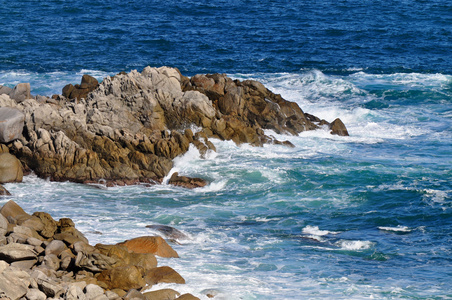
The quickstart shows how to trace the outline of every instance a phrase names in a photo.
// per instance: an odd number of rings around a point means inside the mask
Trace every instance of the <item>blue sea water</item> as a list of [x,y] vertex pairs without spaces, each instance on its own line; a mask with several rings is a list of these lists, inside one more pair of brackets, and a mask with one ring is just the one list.
[[[340,117],[349,129],[350,137],[336,137],[322,129],[293,136],[283,136],[268,132],[282,140],[290,140],[296,148],[271,145],[257,148],[213,139],[217,151],[202,159],[195,148],[176,160],[174,171],[207,179],[211,182],[206,188],[187,190],[167,185],[119,187],[102,190],[72,183],[54,183],[28,175],[22,184],[6,184],[16,202],[28,212],[47,211],[55,218],[71,217],[92,243],[115,243],[135,236],[157,234],[144,226],[152,224],[170,225],[186,233],[189,238],[173,245],[180,255],[180,259],[160,259],[159,264],[172,266],[187,280],[187,285],[158,285],[150,289],[169,287],[207,299],[205,290],[214,290],[219,294],[215,299],[452,299],[452,289],[452,2],[443,0],[357,1],[196,1],[6,1],[0,0],[0,85],[13,86],[20,82],[30,82],[33,94],[49,95],[60,92],[66,83],[78,83],[82,74],[88,73],[100,79],[118,72],[164,65],[178,67],[184,75],[219,72],[240,79],[257,79],[286,99],[297,102],[304,111],[328,120]],[[1,205],[10,199],[0,199]]]

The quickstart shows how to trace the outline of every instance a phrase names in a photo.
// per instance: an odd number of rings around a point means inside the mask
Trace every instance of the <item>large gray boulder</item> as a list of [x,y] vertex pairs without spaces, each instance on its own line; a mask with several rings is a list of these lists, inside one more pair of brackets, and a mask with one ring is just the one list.
[[15,86],[13,90],[9,93],[10,98],[13,99],[18,103],[19,103],[27,99],[28,99],[32,98],[30,92],[30,84],[28,83],[19,83],[19,84]]
[[19,109],[8,107],[0,107],[0,142],[4,143],[8,143],[20,137],[22,133],[24,125],[25,116]]

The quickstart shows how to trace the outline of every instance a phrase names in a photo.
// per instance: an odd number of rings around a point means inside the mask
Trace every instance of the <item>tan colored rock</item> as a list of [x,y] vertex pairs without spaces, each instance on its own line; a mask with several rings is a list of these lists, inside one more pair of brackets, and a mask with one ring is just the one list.
[[146,273],[145,277],[146,283],[150,285],[154,285],[158,283],[170,283],[185,284],[185,280],[180,274],[170,267],[166,266],[161,266],[163,267],[158,267],[150,270]]
[[143,277],[142,271],[137,267],[128,265],[109,269],[102,271],[96,279],[105,283],[108,287],[108,289],[121,289],[125,290],[136,289],[140,289],[144,287],[146,283]]
[[2,246],[0,246],[0,259],[10,263],[15,261],[26,260],[36,259],[38,254],[34,251],[34,247],[30,245],[21,244],[17,243],[12,243]]
[[0,185],[0,196],[7,196],[11,195],[10,193],[4,186]]
[[184,294],[180,296],[177,298],[175,299],[182,300],[200,300],[200,298],[196,297],[189,293],[185,293],[187,294]]
[[140,237],[125,241],[126,242],[119,243],[119,245],[124,245],[130,251],[138,253],[151,253],[157,255],[161,257],[179,257],[176,251],[169,246],[166,241],[162,238],[158,236],[144,236]]
[[17,221],[24,221],[30,218],[31,216],[27,213],[18,205],[12,200],[11,200],[4,204],[3,206],[0,210],[0,212],[5,218],[9,218],[10,217]]
[[144,297],[145,296],[147,300],[172,300],[177,299],[177,298],[180,294],[180,293],[172,289],[160,289],[162,290],[153,291],[144,293]]
[[349,136],[349,134],[343,122],[338,118],[337,118],[330,124],[331,134],[342,136]]
[[18,83],[14,88],[8,95],[18,103],[23,102],[24,100],[32,98],[30,92],[31,88],[29,83]]
[[23,178],[23,171],[21,162],[13,155],[9,153],[0,153],[0,183],[15,182],[21,182]]
[[34,215],[32,216],[39,218],[41,221],[43,225],[43,229],[39,231],[38,229],[38,232],[45,238],[51,238],[57,230],[57,223],[50,215],[50,214],[43,212],[36,212],[32,214]]

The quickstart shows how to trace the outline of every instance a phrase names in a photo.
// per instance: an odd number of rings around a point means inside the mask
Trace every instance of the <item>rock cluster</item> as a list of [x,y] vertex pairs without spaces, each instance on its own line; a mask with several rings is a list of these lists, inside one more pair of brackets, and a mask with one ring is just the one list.
[[[215,151],[215,147],[208,139],[215,138],[260,146],[266,143],[285,144],[291,146],[290,142],[282,142],[264,133],[264,129],[271,129],[279,133],[297,134],[302,131],[315,129],[328,124],[334,134],[348,135],[341,121],[331,123],[303,113],[296,103],[287,101],[267,89],[259,82],[250,80],[241,82],[220,74],[195,76],[190,79],[184,76],[176,69],[166,67],[156,68],[146,67],[141,73],[134,71],[105,78],[100,84],[92,77],[84,76],[80,85],[68,85],[63,90],[63,95],[57,95],[50,98],[37,97],[33,99],[12,97],[14,91],[0,92],[0,106],[19,111],[25,116],[22,136],[6,143],[11,153],[20,159],[26,170],[33,170],[38,176],[58,181],[68,180],[78,182],[96,183],[100,180],[106,180],[108,184],[131,184],[139,182],[161,182],[173,167],[173,158],[187,152],[191,143],[204,155],[208,151]],[[198,187],[206,184],[204,180],[187,178],[177,174],[171,177],[170,183],[188,187]]]
[[156,255],[163,257],[178,257],[177,253],[160,237],[152,236],[135,238],[115,245],[98,244],[92,247],[81,232],[76,229],[72,220],[65,217],[56,222],[48,213],[36,212],[30,215],[14,202],[9,200],[0,210],[0,298],[37,300],[42,299],[100,299],[199,299],[189,294],[181,295],[176,291],[167,289],[153,292],[140,293],[146,288],[158,283],[171,283],[184,284],[185,280],[172,268],[165,266],[157,267]]

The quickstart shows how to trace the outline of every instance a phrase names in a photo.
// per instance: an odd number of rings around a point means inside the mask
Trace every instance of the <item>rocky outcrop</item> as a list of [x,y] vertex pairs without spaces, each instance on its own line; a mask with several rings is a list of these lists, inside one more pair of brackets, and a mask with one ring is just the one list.
[[[105,245],[99,244],[94,247],[88,244],[86,238],[75,228],[74,223],[71,219],[65,218],[55,221],[49,214],[42,212],[36,212],[31,215],[27,213],[13,201],[9,201],[0,210],[0,297],[6,297],[10,299],[47,299],[52,298],[75,299],[130,299],[135,298],[146,299],[168,299],[158,297],[166,295],[176,300],[181,293],[171,290],[164,290],[141,294],[143,289],[159,283],[170,283],[185,284],[185,280],[173,268],[162,266],[158,268],[155,256],[149,253],[138,253],[123,245]],[[165,246],[167,252],[171,251],[177,254],[168,244],[160,241],[160,237],[154,237],[157,243]],[[70,233],[74,238],[67,238],[61,233]],[[142,237],[147,241],[153,237]]]
[[[263,132],[268,128],[278,133],[293,134],[318,128],[322,125],[312,116],[305,114],[296,103],[287,101],[270,91],[257,81],[247,80],[241,82],[220,74],[195,76],[190,79],[181,75],[177,69],[165,67],[157,68],[146,67],[141,73],[134,71],[105,78],[100,84],[92,77],[84,76],[80,85],[64,87],[62,95],[47,99],[29,99],[17,101],[5,94],[0,95],[0,106],[19,109],[25,115],[23,135],[19,139],[8,143],[9,150],[24,163],[24,168],[33,170],[39,176],[59,181],[66,180],[96,184],[100,180],[121,185],[140,182],[159,183],[168,175],[173,166],[172,159],[187,152],[191,143],[204,155],[209,151],[215,151],[215,147],[208,139],[215,138],[260,146],[268,142],[293,146],[290,142],[281,142]],[[206,185],[205,180],[188,178],[175,174],[169,181],[173,184],[192,188]],[[332,133],[340,134],[344,131],[332,129]],[[194,134],[192,128],[198,128]],[[74,101],[67,100],[74,97]]]

